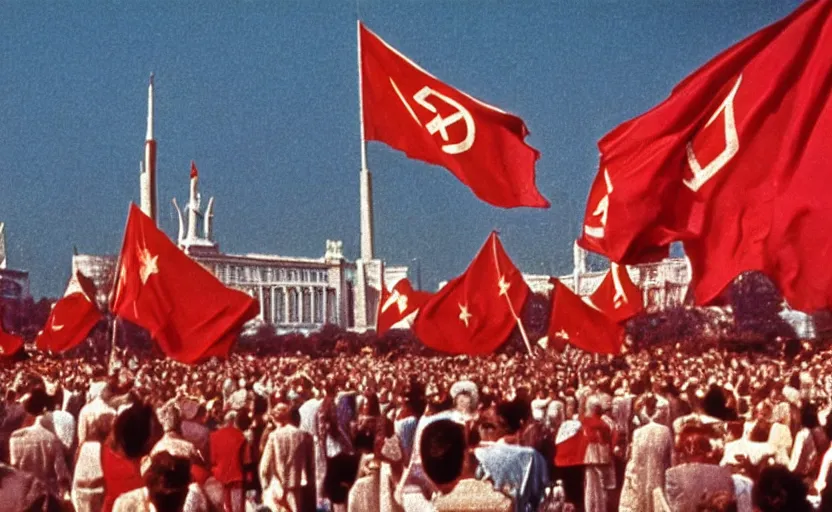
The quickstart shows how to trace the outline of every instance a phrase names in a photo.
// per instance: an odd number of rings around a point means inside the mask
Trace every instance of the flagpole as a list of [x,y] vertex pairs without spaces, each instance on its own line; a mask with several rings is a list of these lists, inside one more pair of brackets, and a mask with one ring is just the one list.
[[[530,356],[534,356],[529,339],[522,321],[516,312],[510,298],[507,292],[503,294],[506,299],[511,314],[515,320],[518,326],[525,345]],[[497,269],[498,277],[502,277],[499,266],[496,249],[496,236],[492,243],[493,258]]]
[[108,373],[112,372],[114,364],[114,360],[116,344],[117,335],[119,322],[118,321],[118,315],[113,317],[112,331],[111,344],[109,357],[108,368]]

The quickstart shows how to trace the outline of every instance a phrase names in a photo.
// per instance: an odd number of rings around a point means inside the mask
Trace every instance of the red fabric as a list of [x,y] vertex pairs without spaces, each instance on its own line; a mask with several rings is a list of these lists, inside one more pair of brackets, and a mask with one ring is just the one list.
[[722,53],[678,85],[666,101],[639,117],[621,125],[600,140],[600,170],[589,196],[581,245],[623,263],[644,261],[664,252],[671,241],[682,240],[692,265],[694,292],[698,303],[710,302],[742,271],[760,270],[773,279],[793,307],[808,311],[832,305],[832,267],[826,263],[826,255],[832,253],[832,238],[824,236],[832,219],[832,204],[829,200],[829,142],[832,136],[832,1],[808,0],[786,18],[758,32]]
[[0,323],[0,357],[5,358],[10,358],[23,349],[24,343],[22,338],[5,332],[5,331]]
[[402,279],[395,284],[392,291],[388,291],[386,287],[382,285],[381,296],[378,307],[377,322],[377,334],[381,335],[388,331],[395,324],[403,320],[418,310],[425,303],[429,300],[432,294],[427,292],[419,291],[414,290],[408,279]]
[[518,325],[512,311],[519,316],[530,291],[521,274],[505,252],[496,233],[492,232],[485,244],[463,274],[453,279],[422,306],[414,323],[414,331],[419,339],[427,346],[440,351],[455,354],[489,354],[502,345]]
[[583,418],[582,422],[583,433],[586,438],[588,444],[596,444],[611,445],[612,441],[612,430],[602,417],[594,415],[588,415]]
[[576,429],[575,434],[556,445],[556,452],[554,462],[556,467],[566,467],[583,465],[587,449],[588,441],[583,431],[583,427]]
[[258,303],[246,294],[226,287],[203,267],[191,259],[172,243],[138,207],[131,205],[117,273],[118,281],[111,308],[118,316],[146,328],[168,357],[184,363],[193,363],[215,356],[227,356],[243,324],[258,314]]
[[84,341],[89,333],[103,317],[95,303],[97,293],[93,282],[77,270],[69,285],[64,297],[55,303],[45,326],[36,339],[36,346],[40,351],[63,352],[69,350]]
[[141,476],[139,460],[130,460],[117,453],[104,443],[101,450],[101,462],[104,481],[104,501],[102,512],[111,512],[116,499],[122,494],[145,486],[144,482]]
[[538,191],[535,184],[535,164],[540,154],[523,140],[529,133],[523,120],[484,103],[439,81],[359,23],[363,112],[365,138],[385,143],[413,158],[444,167],[472,190],[477,197],[491,205],[508,208],[522,206],[547,208],[550,204]]
[[197,177],[198,177],[198,170],[196,166],[194,161],[192,159],[191,164],[190,173],[190,177],[191,179]]
[[619,323],[625,321],[642,312],[644,308],[642,292],[631,280],[625,266],[612,263],[610,269],[600,285],[590,297],[592,304],[612,320]]
[[588,352],[606,354],[618,354],[621,348],[624,329],[612,319],[590,305],[579,297],[554,277],[551,281],[555,286],[552,296],[552,307],[548,332],[549,344],[560,350],[568,343]]
[[243,453],[246,443],[245,435],[237,428],[232,426],[226,426],[210,434],[211,473],[221,484],[226,485],[243,481]]

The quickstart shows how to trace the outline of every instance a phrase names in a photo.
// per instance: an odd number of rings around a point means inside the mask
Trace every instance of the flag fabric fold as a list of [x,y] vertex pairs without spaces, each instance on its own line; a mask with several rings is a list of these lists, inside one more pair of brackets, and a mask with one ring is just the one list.
[[76,269],[70,281],[64,296],[54,304],[46,324],[36,339],[36,345],[39,350],[57,353],[64,352],[73,348],[83,342],[91,331],[103,317],[96,304],[96,297],[97,291],[93,281]]
[[592,305],[616,323],[621,323],[637,315],[644,310],[643,296],[642,292],[632,281],[625,265],[619,265],[613,262],[601,283],[589,298]]
[[377,317],[377,334],[382,335],[386,332],[418,311],[431,297],[432,293],[414,290],[409,280],[405,278],[397,282],[389,292],[383,283]]
[[600,140],[600,170],[590,190],[580,245],[622,264],[652,261],[666,254],[670,242],[682,240],[693,270],[692,284],[697,303],[704,304],[716,298],[735,277],[746,271],[762,271],[776,283],[792,307],[806,311],[832,306],[832,267],[826,264],[825,255],[832,252],[832,238],[823,235],[832,221],[832,204],[829,200],[829,142],[832,138],[832,1],[808,0],[786,18],[757,32],[723,52],[680,83],[666,100],[644,114],[620,125]]
[[120,317],[147,329],[168,357],[184,363],[195,363],[213,356],[227,357],[243,324],[260,313],[257,301],[242,292],[228,288],[207,270],[184,253],[135,205],[131,205],[117,272],[117,282],[110,309]]
[[21,337],[7,333],[0,324],[0,358],[11,358],[23,349],[24,343]]
[[414,325],[414,331],[421,342],[432,349],[452,354],[478,355],[491,353],[504,343],[518,324],[518,317],[531,291],[519,271],[506,253],[496,233],[492,232],[484,245],[463,274],[450,281],[421,307]]
[[359,22],[359,45],[362,109],[362,120],[366,139],[382,142],[414,159],[445,167],[480,199],[494,206],[509,208],[522,206],[548,208],[550,204],[539,192],[535,183],[535,165],[540,153],[525,143],[528,130],[522,119],[478,100],[440,81],[388,44]]
[[587,352],[603,354],[616,354],[620,353],[623,340],[624,328],[603,312],[592,306],[589,300],[584,300],[557,279],[553,277],[550,282],[554,285],[549,328],[547,333],[548,345],[562,351],[568,343]]

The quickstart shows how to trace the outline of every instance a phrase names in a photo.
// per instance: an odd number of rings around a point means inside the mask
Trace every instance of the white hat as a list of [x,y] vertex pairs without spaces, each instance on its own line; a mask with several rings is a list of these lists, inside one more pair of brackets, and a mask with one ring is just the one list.
[[456,399],[457,396],[462,393],[465,393],[471,396],[473,402],[478,403],[478,389],[475,383],[467,380],[462,380],[454,383],[450,389],[450,394],[452,399]]

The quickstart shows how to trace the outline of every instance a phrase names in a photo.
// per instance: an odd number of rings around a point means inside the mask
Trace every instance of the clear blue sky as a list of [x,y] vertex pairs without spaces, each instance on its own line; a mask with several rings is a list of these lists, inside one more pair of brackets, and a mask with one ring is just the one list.
[[[219,2],[6,1],[0,7],[0,221],[6,221],[9,264],[30,271],[33,296],[61,294],[68,278],[73,244],[83,253],[118,253],[129,201],[138,201],[138,173],[145,131],[147,76],[156,73],[156,137],[158,141],[158,188],[161,227],[176,236],[171,197],[186,200],[190,159],[199,166],[203,196],[216,195],[216,236],[223,250],[320,257],[327,239],[343,239],[348,258],[359,256],[358,170],[360,166],[355,34],[356,2],[335,0]],[[562,273],[571,270],[571,242],[579,232],[587,191],[597,169],[597,140],[616,125],[662,101],[676,83],[721,50],[795,9],[798,0],[473,1],[361,0],[360,15],[369,28],[445,82],[524,118],[531,132],[529,142],[543,153],[537,167],[537,185],[553,204],[550,210],[493,208],[481,202],[446,170],[414,161],[375,142],[369,145],[368,160],[373,172],[377,254],[391,264],[407,264],[413,257],[421,260],[423,284],[428,288],[463,271],[492,228],[499,229],[508,252],[524,272]]]

